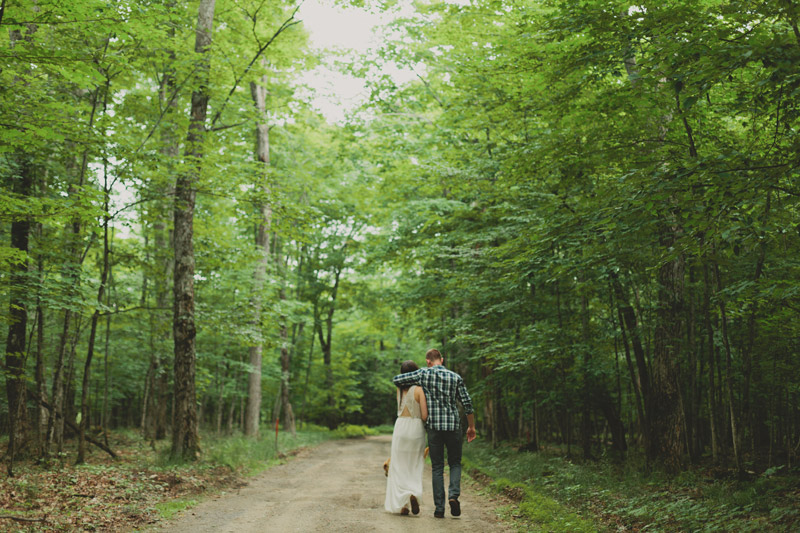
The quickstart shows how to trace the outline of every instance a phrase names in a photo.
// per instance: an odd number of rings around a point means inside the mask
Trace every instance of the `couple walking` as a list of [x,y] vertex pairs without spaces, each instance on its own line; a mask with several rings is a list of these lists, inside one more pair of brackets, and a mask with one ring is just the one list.
[[460,375],[445,368],[443,358],[438,350],[432,349],[426,353],[427,368],[419,369],[414,361],[405,361],[401,366],[401,374],[392,379],[397,388],[398,415],[393,432],[385,501],[385,511],[404,514],[418,514],[422,493],[422,481],[426,428],[427,424],[427,439],[432,468],[432,484],[436,518],[443,518],[445,514],[444,461],[446,448],[450,475],[448,502],[452,516],[459,516],[461,512],[459,500],[460,490],[462,439],[459,423],[458,401],[462,402],[468,421],[467,442],[471,442],[476,437],[472,402]]

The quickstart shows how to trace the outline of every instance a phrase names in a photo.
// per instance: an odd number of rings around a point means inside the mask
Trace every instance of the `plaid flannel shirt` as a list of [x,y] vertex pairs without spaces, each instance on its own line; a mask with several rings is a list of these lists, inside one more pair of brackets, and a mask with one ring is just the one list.
[[397,386],[408,386],[417,384],[422,386],[426,396],[428,412],[427,428],[444,431],[454,431],[459,429],[459,416],[456,401],[460,401],[464,408],[466,415],[474,412],[471,399],[460,375],[447,369],[441,364],[407,373],[395,376],[392,382]]

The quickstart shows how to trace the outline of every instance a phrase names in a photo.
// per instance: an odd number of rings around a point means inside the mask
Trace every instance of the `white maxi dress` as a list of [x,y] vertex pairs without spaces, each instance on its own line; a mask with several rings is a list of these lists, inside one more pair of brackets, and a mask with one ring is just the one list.
[[398,407],[398,417],[393,430],[391,449],[391,459],[387,480],[385,502],[385,510],[392,513],[399,513],[405,505],[410,508],[410,496],[415,496],[418,502],[422,503],[423,485],[422,481],[424,464],[425,432],[424,424],[421,418],[420,407],[414,396],[416,385],[408,389]]

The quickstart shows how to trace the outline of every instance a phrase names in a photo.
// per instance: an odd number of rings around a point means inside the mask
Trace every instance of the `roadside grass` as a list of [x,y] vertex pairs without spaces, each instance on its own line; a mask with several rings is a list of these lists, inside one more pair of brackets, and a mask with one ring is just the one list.
[[463,460],[464,466],[469,474],[484,485],[486,491],[502,495],[516,503],[498,508],[498,514],[501,519],[513,524],[517,531],[559,533],[595,533],[598,529],[591,517],[583,517],[580,513],[550,496],[524,483],[513,481],[504,477],[495,478],[487,473],[487,467],[466,457],[466,452]]
[[168,520],[172,518],[180,512],[197,504],[197,500],[193,499],[176,499],[163,502],[157,503],[155,507],[163,519]]
[[201,442],[202,456],[200,462],[194,463],[174,459],[170,456],[168,443],[159,449],[156,466],[167,469],[181,466],[202,467],[215,467],[224,466],[243,475],[254,475],[273,465],[284,461],[287,455],[293,455],[298,449],[314,446],[326,440],[342,437],[324,428],[315,427],[311,429],[297,431],[296,438],[287,432],[279,432],[277,444],[273,434],[263,434],[257,439],[246,437],[240,434],[232,436],[206,435]]
[[[635,457],[623,464],[604,460],[591,463],[579,463],[551,453],[519,452],[507,445],[493,450],[488,443],[477,441],[464,448],[465,463],[494,479],[499,491],[511,485],[524,493],[531,503],[519,509],[532,521],[545,520],[545,513],[538,513],[536,509],[547,509],[551,502],[529,497],[531,493],[552,499],[585,517],[595,517],[599,531],[635,531],[672,532],[767,531],[786,532],[800,530],[800,471],[788,472],[781,468],[773,468],[748,481],[738,481],[730,477],[715,478],[718,472],[695,468],[671,478],[659,473],[644,474]],[[546,526],[545,531],[561,531],[553,526]],[[561,514],[557,507],[552,511]]]

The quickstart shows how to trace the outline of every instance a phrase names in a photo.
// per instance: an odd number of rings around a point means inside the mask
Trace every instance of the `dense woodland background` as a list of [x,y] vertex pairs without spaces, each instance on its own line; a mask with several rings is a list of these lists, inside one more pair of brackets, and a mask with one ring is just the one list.
[[[490,0],[415,3],[416,11],[393,22],[391,37],[375,55],[357,60],[312,54],[296,4],[280,1],[0,0],[0,319],[7,334],[0,432],[8,437],[8,472],[17,458],[49,457],[67,447],[106,446],[105,429],[136,426],[148,440],[171,439],[173,455],[195,457],[204,447],[197,431],[258,435],[279,422],[290,432],[297,423],[378,425],[394,419],[392,376],[407,357],[422,363],[426,348],[440,347],[449,367],[463,374],[475,401],[479,435],[495,444],[509,440],[533,449],[558,444],[586,457],[645,457],[647,465],[676,472],[704,460],[742,473],[795,463],[800,449],[800,140],[797,135],[800,87],[800,7],[792,0],[684,0],[677,2]],[[372,97],[342,123],[329,123],[311,104],[314,92],[300,83],[303,71],[325,61],[367,81]],[[391,65],[414,69],[416,81],[399,85],[389,73]],[[340,3],[371,10],[398,9],[388,1]]]

